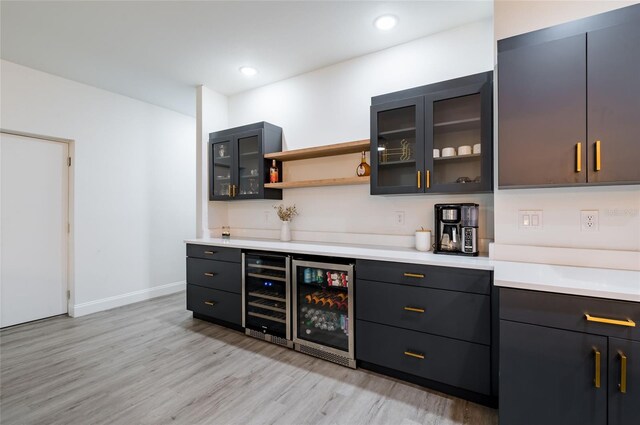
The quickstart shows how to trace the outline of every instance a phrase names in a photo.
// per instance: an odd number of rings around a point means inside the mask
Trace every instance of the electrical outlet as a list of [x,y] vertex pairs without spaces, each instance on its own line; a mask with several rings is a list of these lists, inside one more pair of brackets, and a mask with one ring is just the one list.
[[400,227],[404,226],[405,222],[405,212],[403,211],[396,211],[394,214],[394,226],[396,227]]
[[599,210],[581,210],[581,231],[598,231],[599,227]]

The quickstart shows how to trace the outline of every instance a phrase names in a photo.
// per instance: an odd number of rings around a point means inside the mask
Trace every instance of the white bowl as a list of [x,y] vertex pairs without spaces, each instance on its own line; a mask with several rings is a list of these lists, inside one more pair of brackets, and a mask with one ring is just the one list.
[[449,157],[456,156],[456,149],[452,147],[447,147],[442,149],[442,157]]
[[469,155],[472,153],[472,149],[470,145],[466,145],[458,147],[458,155]]

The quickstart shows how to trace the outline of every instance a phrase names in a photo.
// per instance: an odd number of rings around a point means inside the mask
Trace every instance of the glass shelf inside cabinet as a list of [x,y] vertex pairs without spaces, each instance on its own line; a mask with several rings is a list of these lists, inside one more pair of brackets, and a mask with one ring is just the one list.
[[[440,151],[440,157],[434,157],[434,167],[432,179],[434,184],[458,184],[479,183],[481,179],[481,152],[478,152],[478,146],[481,142],[481,98],[479,93],[471,95],[438,101],[433,103],[433,132],[434,148]],[[474,145],[476,149],[474,154]]]
[[385,187],[413,185],[415,179],[416,165],[416,108],[414,105],[400,108],[378,112],[377,121],[378,132],[377,136],[378,162],[378,179],[377,186]]

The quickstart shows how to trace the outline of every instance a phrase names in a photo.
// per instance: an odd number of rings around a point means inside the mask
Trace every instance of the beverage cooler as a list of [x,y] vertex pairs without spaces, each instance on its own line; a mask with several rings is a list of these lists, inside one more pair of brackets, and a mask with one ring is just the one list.
[[322,262],[296,260],[292,261],[293,280],[293,339],[295,350],[302,352],[349,367],[355,368],[354,348],[354,320],[353,299],[354,269],[353,264],[334,264]]
[[293,344],[291,336],[290,279],[290,257],[285,255],[277,255],[258,253],[243,253],[243,297],[242,301],[243,309],[242,316],[246,334],[261,339],[291,348]]

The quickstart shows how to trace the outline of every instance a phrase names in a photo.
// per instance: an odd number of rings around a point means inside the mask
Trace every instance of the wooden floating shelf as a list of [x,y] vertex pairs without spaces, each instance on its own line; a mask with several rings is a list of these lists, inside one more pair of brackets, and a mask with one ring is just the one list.
[[[294,150],[265,154],[263,158],[271,160],[274,159],[280,161],[290,161],[339,155],[368,151],[370,147],[370,140],[368,139],[329,145],[309,148]],[[269,184],[264,187],[273,187]],[[348,185],[353,183],[344,183]]]
[[315,187],[326,186],[347,185],[366,184],[370,182],[370,176],[362,177],[354,176],[356,177],[335,178],[314,180],[273,183],[267,183],[263,186],[266,188],[282,189],[289,188]]

